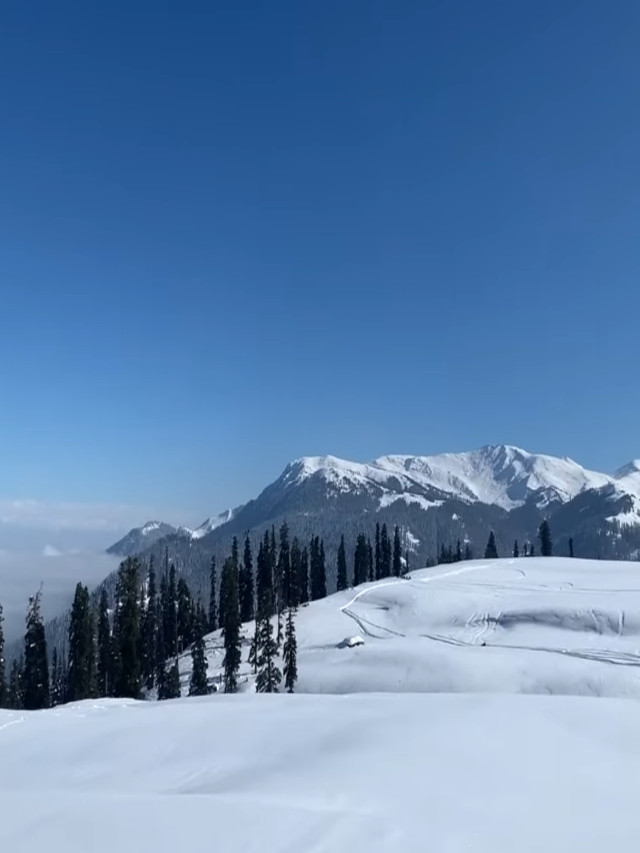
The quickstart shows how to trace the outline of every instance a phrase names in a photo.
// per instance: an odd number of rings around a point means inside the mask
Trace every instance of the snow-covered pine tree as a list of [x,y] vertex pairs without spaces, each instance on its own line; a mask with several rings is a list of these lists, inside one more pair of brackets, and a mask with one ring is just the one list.
[[297,666],[297,644],[294,619],[294,608],[289,608],[288,612],[283,653],[283,665],[285,689],[290,693],[294,693],[294,687],[298,677]]
[[277,659],[278,647],[273,635],[273,629],[271,618],[265,614],[260,620],[258,635],[258,648],[256,686],[256,691],[262,693],[276,693],[283,676],[277,666]]

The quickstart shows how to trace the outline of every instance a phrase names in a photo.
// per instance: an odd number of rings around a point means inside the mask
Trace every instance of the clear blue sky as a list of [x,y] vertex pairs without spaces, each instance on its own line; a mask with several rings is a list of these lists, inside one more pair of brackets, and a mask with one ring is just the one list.
[[427,453],[501,442],[572,456],[588,466],[610,469],[640,454],[640,49],[640,8],[636,1],[436,2],[421,0],[290,2],[34,2],[6,4],[0,19],[0,308],[1,490],[2,496],[185,508],[197,517],[249,498],[296,456],[328,452],[362,460],[389,452]]

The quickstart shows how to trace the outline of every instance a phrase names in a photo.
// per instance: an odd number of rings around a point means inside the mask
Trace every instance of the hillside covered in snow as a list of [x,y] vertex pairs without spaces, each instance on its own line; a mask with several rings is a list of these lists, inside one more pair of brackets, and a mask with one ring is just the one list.
[[[505,852],[632,850],[640,830],[636,793],[640,746],[640,565],[551,558],[526,558],[442,566],[344,591],[303,607],[298,614],[299,694],[255,695],[247,655],[252,625],[245,625],[241,694],[151,702],[93,699],[40,712],[0,711],[0,849],[17,853],[110,853],[114,849],[161,853],[210,845],[227,853],[347,851],[351,853]],[[206,638],[211,680],[215,684],[221,661],[220,637],[215,633]],[[189,656],[180,660],[184,687],[189,679]]]

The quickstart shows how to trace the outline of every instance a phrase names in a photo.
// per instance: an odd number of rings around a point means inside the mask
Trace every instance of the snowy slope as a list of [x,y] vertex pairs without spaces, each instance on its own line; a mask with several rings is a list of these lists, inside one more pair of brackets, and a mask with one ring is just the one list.
[[[411,572],[407,579],[389,579],[336,594],[300,609],[297,619],[300,692],[318,693],[387,692],[482,692],[559,694],[640,698],[640,564],[556,558],[525,558],[517,560],[474,561]],[[206,639],[212,681],[222,673],[223,648],[219,633]],[[253,675],[246,661],[253,624],[244,626],[245,648],[241,673],[244,689],[252,689]],[[187,690],[191,662],[188,655],[181,659],[182,682]],[[348,641],[359,635],[365,643],[350,648]]]
[[637,702],[532,696],[390,695],[347,696],[252,696],[240,695],[160,703],[90,702],[39,713],[0,712],[0,850],[18,853],[111,853],[115,850],[156,853],[201,849],[240,853],[420,853],[428,850],[440,853],[513,853],[630,851],[636,849],[640,823],[637,801],[637,769],[640,763],[640,709]]
[[228,509],[216,516],[213,516],[207,519],[198,527],[194,529],[186,527],[181,527],[178,532],[192,539],[198,539],[202,538],[221,526],[229,522],[235,515],[238,509]]
[[[516,447],[501,445],[484,447],[476,451],[425,456],[385,456],[366,464],[347,461],[331,456],[301,458],[287,467],[282,478],[283,484],[292,486],[312,477],[320,477],[339,491],[384,490],[380,505],[387,505],[395,498],[427,491],[433,493],[434,498],[456,498],[470,503],[478,502],[497,505],[508,510],[524,504],[530,497],[535,496],[537,505],[544,506],[551,501],[567,502],[585,490],[596,489],[618,482],[615,477],[587,470],[571,459],[529,453]],[[624,475],[618,485],[640,494],[640,473]]]

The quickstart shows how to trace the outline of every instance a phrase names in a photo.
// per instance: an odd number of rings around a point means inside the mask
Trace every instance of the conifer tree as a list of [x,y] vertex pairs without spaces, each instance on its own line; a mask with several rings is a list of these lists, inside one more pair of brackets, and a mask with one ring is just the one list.
[[368,560],[367,569],[367,579],[372,582],[375,578],[374,569],[374,565],[373,550],[371,542],[369,538],[367,538],[367,562]]
[[176,656],[178,652],[177,608],[177,593],[176,572],[174,564],[171,564],[169,571],[168,580],[167,593],[163,618],[164,622],[164,636],[167,656],[172,657]]
[[4,619],[2,606],[0,603],[0,708],[6,707],[6,704],[8,700],[7,693],[6,671],[5,652],[5,644],[3,627]]
[[162,696],[159,692],[158,699],[165,700],[180,698],[181,694],[181,690],[178,658],[176,657],[173,663],[162,682],[163,687],[162,692]]
[[256,691],[262,693],[276,693],[283,676],[277,666],[277,654],[278,650],[276,642],[273,636],[273,629],[271,618],[264,613],[260,619],[258,638],[258,644],[256,687]]
[[247,533],[245,538],[243,559],[242,582],[240,590],[241,596],[241,622],[249,622],[253,620],[255,616],[254,589],[253,566],[253,560],[250,537]]
[[255,675],[257,672],[258,650],[258,631],[260,623],[257,615],[254,624],[254,630],[250,646],[248,657],[248,662]]
[[473,558],[473,554],[469,543],[466,543],[465,548],[464,560],[472,560]]
[[551,532],[549,523],[547,519],[544,519],[541,523],[539,529],[540,550],[541,556],[546,557],[552,556],[553,550]]
[[[54,647],[51,664],[50,673],[50,705],[52,708],[61,704],[59,696],[58,686],[59,682],[59,672],[58,651],[57,647]],[[2,707],[1,702],[0,707]]]
[[113,674],[113,695],[119,697],[139,698],[141,683],[141,650],[139,584],[141,566],[137,557],[128,557],[119,567],[116,586],[113,633],[112,640],[114,673]]
[[529,555],[530,557],[534,557],[535,555],[535,546],[532,542],[530,545],[529,551]]
[[361,532],[357,537],[354,555],[354,587],[366,582],[368,574],[368,550],[366,537]]
[[569,538],[569,543],[568,541],[569,547],[569,554],[570,558],[574,558],[574,543],[573,538]]
[[454,559],[455,562],[459,562],[462,561],[463,556],[462,551],[461,542],[459,538],[457,541],[455,554]]
[[375,543],[375,579],[378,580],[382,577],[382,569],[381,546],[381,534],[379,522],[376,522]]
[[338,550],[337,561],[337,590],[341,591],[346,589],[348,585],[347,578],[347,570],[344,535],[342,535]]
[[194,607],[194,603],[186,580],[181,576],[177,584],[177,605],[176,612],[178,652],[180,653],[190,646],[193,641],[194,620],[195,616]]
[[207,695],[209,691],[207,677],[207,661],[205,653],[205,646],[203,629],[204,627],[200,618],[198,618],[196,628],[196,636],[192,648],[192,668],[189,689],[189,696]]
[[401,573],[401,546],[400,533],[398,525],[395,525],[394,531],[393,552],[393,557],[392,568],[394,576],[399,577]]
[[265,533],[265,539],[260,545],[257,560],[257,573],[256,580],[258,613],[268,613],[271,617],[275,608],[273,582],[273,576],[271,566],[270,549],[270,545],[268,533]]
[[301,566],[302,554],[298,538],[294,537],[291,543],[290,557],[291,567],[291,577],[295,592],[295,599],[298,605],[301,603],[301,591],[300,587],[301,583]]
[[159,610],[154,561],[153,555],[151,555],[149,561],[146,595],[146,606],[144,612],[142,628],[142,676],[147,690],[151,690],[154,686],[158,664],[157,660],[159,615]]
[[306,546],[301,550],[300,569],[298,580],[298,599],[300,604],[305,604],[309,602],[309,553]]
[[281,525],[280,532],[280,546],[278,562],[278,569],[279,587],[278,598],[279,602],[278,613],[282,614],[286,608],[295,605],[297,598],[295,593],[293,581],[291,573],[291,558],[290,553],[289,530],[287,523],[285,522]]
[[326,597],[326,573],[324,545],[318,536],[311,538],[310,549],[310,571],[311,593],[311,600],[317,600]]
[[283,661],[284,681],[285,689],[290,693],[294,693],[294,687],[298,677],[297,668],[297,645],[294,618],[294,610],[290,607],[288,611],[284,646],[283,651]]
[[24,668],[22,674],[22,697],[23,705],[26,710],[38,710],[49,706],[49,677],[46,638],[41,611],[41,590],[34,595],[30,597],[27,615],[24,649]]
[[68,701],[79,701],[93,696],[95,692],[95,642],[93,616],[91,609],[88,588],[79,582],[76,588],[70,616],[68,633],[69,649],[67,683]]
[[487,545],[485,551],[485,559],[494,559],[498,558],[497,548],[496,546],[495,535],[493,531],[491,531],[489,537]]
[[226,560],[223,568],[222,579],[222,587],[225,603],[225,620],[223,624],[225,654],[224,661],[224,676],[225,692],[231,693],[237,691],[238,683],[238,674],[241,661],[240,617],[239,602],[238,571],[232,556]]
[[218,616],[216,598],[216,560],[214,555],[211,558],[209,580],[209,598],[208,621],[208,628],[209,632],[217,631],[218,627]]
[[392,572],[392,547],[386,524],[384,523],[381,530],[381,577],[390,577]]
[[448,562],[447,557],[447,553],[443,542],[441,545],[439,559],[439,563],[441,564],[445,564]]
[[519,558],[519,546],[517,538],[514,542],[513,555],[514,558]]
[[11,667],[8,690],[8,700],[7,704],[10,709],[19,710],[23,709],[23,677],[23,664],[14,658]]

